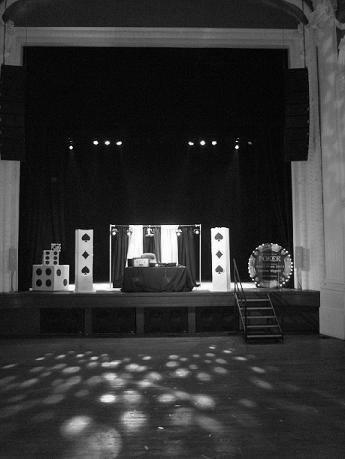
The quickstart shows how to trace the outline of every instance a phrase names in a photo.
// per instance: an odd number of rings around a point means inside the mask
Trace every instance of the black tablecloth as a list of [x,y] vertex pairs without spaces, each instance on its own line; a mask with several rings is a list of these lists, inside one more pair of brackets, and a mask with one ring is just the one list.
[[189,269],[183,266],[178,266],[176,267],[131,267],[125,268],[122,291],[127,292],[180,292],[191,291],[195,285],[192,279]]

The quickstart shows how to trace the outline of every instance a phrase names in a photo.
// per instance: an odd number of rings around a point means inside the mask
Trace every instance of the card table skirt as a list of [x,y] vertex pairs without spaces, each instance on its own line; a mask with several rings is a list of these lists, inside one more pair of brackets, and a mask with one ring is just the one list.
[[195,285],[192,279],[189,269],[183,266],[178,266],[176,267],[129,267],[125,268],[122,290],[124,292],[182,292],[191,291]]

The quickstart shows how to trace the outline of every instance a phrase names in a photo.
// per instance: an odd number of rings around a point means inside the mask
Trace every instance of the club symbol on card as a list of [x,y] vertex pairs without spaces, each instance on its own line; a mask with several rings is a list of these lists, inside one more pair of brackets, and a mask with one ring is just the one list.
[[223,239],[223,235],[219,233],[218,232],[215,236],[215,238],[218,242],[222,240]]
[[216,253],[216,255],[219,259],[220,258],[223,256],[223,253],[219,251]]
[[91,238],[90,237],[86,232],[82,237],[81,239],[85,242],[91,241],[90,240]]
[[85,265],[81,271],[84,275],[90,274],[89,273],[90,271],[88,267],[86,266]]
[[89,256],[89,255],[85,250],[84,253],[82,255],[86,260]]
[[216,271],[219,275],[220,274],[224,272],[224,270],[219,264],[216,269]]

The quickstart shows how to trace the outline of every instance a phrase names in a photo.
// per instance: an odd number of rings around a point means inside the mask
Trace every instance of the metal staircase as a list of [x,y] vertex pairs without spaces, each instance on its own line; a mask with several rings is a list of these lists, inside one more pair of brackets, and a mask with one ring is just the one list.
[[242,285],[235,260],[233,260],[234,268],[234,293],[240,319],[240,326],[243,332],[244,336],[246,342],[263,340],[279,340],[283,341],[284,336],[278,320],[269,294],[264,292],[260,293],[257,290],[252,293],[245,294]]

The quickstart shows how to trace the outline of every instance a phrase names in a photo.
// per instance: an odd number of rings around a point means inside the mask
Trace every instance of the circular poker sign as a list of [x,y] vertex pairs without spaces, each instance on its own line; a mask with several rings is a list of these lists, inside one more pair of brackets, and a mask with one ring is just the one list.
[[274,288],[283,287],[290,278],[293,271],[293,263],[290,255],[288,251],[278,244],[274,243],[264,243],[257,247],[252,253],[249,259],[248,265],[248,269],[251,279],[255,282],[257,287]]

